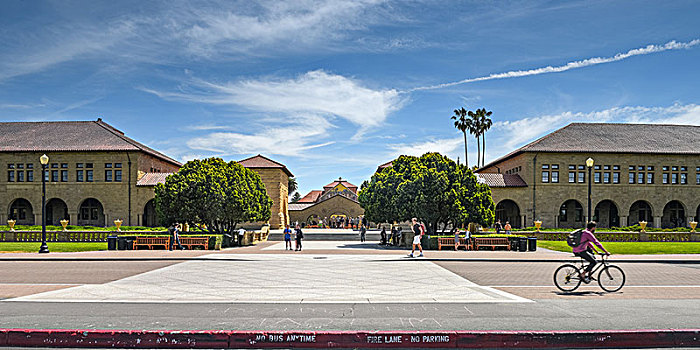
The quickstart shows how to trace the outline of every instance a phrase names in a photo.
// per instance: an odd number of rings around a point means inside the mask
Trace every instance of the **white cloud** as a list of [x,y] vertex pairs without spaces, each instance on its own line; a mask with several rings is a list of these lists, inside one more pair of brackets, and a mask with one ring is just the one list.
[[420,142],[413,143],[395,144],[388,145],[388,147],[391,151],[391,157],[395,158],[400,155],[419,156],[429,152],[437,152],[444,155],[449,155],[455,151],[459,147],[463,147],[463,137],[455,137],[457,138],[436,139]]
[[334,142],[316,142],[316,140],[324,138],[331,126],[325,119],[314,116],[303,116],[295,118],[294,122],[281,127],[266,127],[255,133],[225,132],[215,132],[202,137],[193,138],[186,143],[189,148],[200,151],[214,152],[219,156],[262,153],[260,154],[304,157],[304,151],[329,145]]
[[407,92],[438,89],[463,84],[481,81],[512,78],[550,73],[560,72],[606,63],[620,61],[635,56],[644,55],[671,50],[688,49],[700,44],[700,39],[696,39],[689,42],[681,42],[671,41],[663,45],[655,45],[651,44],[644,47],[630,50],[624,53],[619,53],[611,57],[595,57],[577,61],[573,61],[561,66],[550,66],[526,70],[511,71],[502,73],[495,73],[488,76],[464,79],[459,81],[428,86],[418,87],[408,90]]
[[194,54],[204,56],[224,52],[248,52],[261,47],[291,50],[298,50],[302,48],[322,44],[327,45],[345,36],[348,31],[365,29],[366,23],[372,21],[373,16],[367,10],[382,2],[374,0],[351,1],[337,0],[315,1],[298,0],[290,2],[278,1],[263,1],[248,5],[250,12],[242,6],[238,6],[235,10],[208,9],[192,8],[192,16],[186,21],[197,20],[184,26],[180,37],[187,42],[187,49]]
[[292,121],[298,115],[312,115],[322,117],[328,122],[336,118],[341,118],[357,126],[356,139],[369,128],[381,125],[391,112],[399,109],[405,100],[399,97],[396,90],[378,90],[365,87],[361,82],[345,77],[318,70],[305,73],[293,79],[278,79],[246,80],[222,84],[197,80],[192,83],[193,90],[185,92],[165,92],[144,88],[140,89],[165,99],[190,101],[218,105],[229,105],[242,107],[248,110],[277,116],[279,121]]

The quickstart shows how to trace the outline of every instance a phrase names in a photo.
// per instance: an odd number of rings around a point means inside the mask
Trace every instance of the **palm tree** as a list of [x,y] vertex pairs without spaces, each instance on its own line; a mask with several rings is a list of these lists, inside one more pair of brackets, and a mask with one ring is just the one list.
[[493,123],[489,117],[492,115],[492,111],[486,111],[485,109],[481,109],[480,116],[480,131],[483,145],[482,150],[483,150],[482,155],[482,166],[486,165],[485,164],[485,133],[489,130]]
[[290,194],[296,191],[297,191],[298,187],[297,181],[295,177],[290,177],[292,176],[288,177],[288,193]]
[[479,140],[480,140],[480,119],[478,113],[479,112],[478,108],[476,112],[469,111],[468,116],[470,117],[471,123],[470,134],[474,134],[476,139],[478,148],[477,157],[477,162],[476,167],[479,168],[479,164],[481,157],[481,148]]
[[468,155],[467,140],[466,135],[467,131],[471,131],[473,128],[472,124],[472,120],[467,118],[468,113],[472,113],[466,111],[464,107],[454,110],[454,114],[450,119],[455,120],[454,125],[457,129],[463,132],[464,137],[465,151],[465,163],[468,167]]

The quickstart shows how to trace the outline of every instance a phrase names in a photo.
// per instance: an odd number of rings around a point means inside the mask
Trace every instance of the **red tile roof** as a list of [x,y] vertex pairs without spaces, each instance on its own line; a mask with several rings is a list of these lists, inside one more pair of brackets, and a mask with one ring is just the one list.
[[307,194],[296,203],[315,203],[317,200],[321,195],[323,191],[317,190],[313,190]]
[[356,192],[356,191],[358,187],[357,186],[339,178],[339,179],[328,184],[323,187],[325,189],[329,189],[333,188],[339,184],[341,184],[347,188],[351,190],[356,190],[352,192]]
[[99,119],[95,121],[69,121],[47,122],[0,122],[0,152],[48,152],[71,151],[141,151],[155,157],[177,166],[182,166],[181,163],[130,138],[124,135],[124,133]]
[[166,177],[174,173],[147,173],[137,181],[136,186],[154,186],[160,183],[165,183]]
[[238,161],[238,163],[247,168],[252,168],[250,169],[259,168],[277,168],[281,169],[289,176],[294,176],[286,167],[286,166],[278,162],[272,160],[259,154],[258,155],[244,159],[245,160]]
[[476,175],[479,182],[487,184],[490,187],[527,187],[527,185],[523,179],[517,174],[486,173],[478,173]]

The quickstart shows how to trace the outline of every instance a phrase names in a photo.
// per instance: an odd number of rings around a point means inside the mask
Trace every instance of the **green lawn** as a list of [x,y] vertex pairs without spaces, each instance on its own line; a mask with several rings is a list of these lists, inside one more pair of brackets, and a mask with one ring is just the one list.
[[[613,254],[700,254],[700,242],[602,242],[604,247]],[[538,247],[559,251],[570,252],[572,248],[568,246],[565,241],[538,241]]]
[[[107,242],[48,242],[48,245],[50,252],[69,252],[92,251],[107,250]],[[38,252],[41,245],[41,242],[0,242],[0,253],[5,252]]]

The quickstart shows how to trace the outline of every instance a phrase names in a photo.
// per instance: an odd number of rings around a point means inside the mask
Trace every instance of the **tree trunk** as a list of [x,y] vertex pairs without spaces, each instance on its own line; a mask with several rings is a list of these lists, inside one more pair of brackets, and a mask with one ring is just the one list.
[[481,151],[480,138],[478,134],[476,136],[478,150],[477,157],[477,163],[476,165],[478,169],[479,167],[479,166],[481,155]]
[[467,142],[466,131],[464,131],[463,134],[464,134],[465,152],[465,164],[468,168],[468,155]]
[[482,151],[482,168],[485,164],[485,131],[482,135],[482,146],[483,144]]

